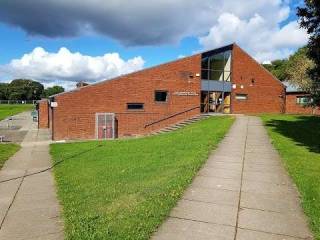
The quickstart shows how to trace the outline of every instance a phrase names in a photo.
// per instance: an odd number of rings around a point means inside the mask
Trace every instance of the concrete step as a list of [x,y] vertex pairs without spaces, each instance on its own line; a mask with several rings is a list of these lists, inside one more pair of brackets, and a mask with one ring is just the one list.
[[163,128],[159,130],[153,132],[149,135],[156,135],[164,133],[166,133],[170,132],[175,131],[191,124],[210,117],[210,115],[199,115],[191,118],[177,123]]

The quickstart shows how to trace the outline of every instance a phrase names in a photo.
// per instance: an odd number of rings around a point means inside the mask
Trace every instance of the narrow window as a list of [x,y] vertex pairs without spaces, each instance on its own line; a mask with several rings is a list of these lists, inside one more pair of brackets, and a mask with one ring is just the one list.
[[236,100],[247,100],[248,99],[248,95],[246,94],[236,94],[236,98],[235,96]]
[[144,108],[144,104],[142,103],[127,103],[127,109],[130,110],[143,110]]
[[167,102],[168,92],[166,91],[155,91],[155,101],[158,102]]

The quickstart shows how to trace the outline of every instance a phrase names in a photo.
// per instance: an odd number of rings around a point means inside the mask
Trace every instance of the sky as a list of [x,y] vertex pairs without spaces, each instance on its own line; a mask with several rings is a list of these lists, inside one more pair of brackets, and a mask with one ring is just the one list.
[[91,83],[111,78],[155,65],[226,45],[235,42],[254,57],[257,61],[266,63],[276,59],[286,58],[308,42],[308,36],[305,30],[299,28],[296,13],[296,7],[303,4],[301,0],[144,0],[25,0],[0,0],[0,82],[8,82],[16,78],[27,78],[39,81],[47,87],[55,85],[61,85],[68,89],[74,88],[76,82],[81,81]]

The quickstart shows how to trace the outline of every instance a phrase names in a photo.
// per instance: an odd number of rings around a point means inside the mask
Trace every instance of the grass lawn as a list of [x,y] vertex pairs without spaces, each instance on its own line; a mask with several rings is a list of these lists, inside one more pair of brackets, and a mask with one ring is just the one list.
[[54,170],[58,188],[58,195],[63,207],[63,214],[65,223],[66,239],[78,240],[83,239],[133,240],[148,239],[166,217],[194,176],[207,158],[210,151],[216,147],[231,125],[234,119],[230,117],[213,117],[188,126],[178,131],[166,134],[144,138],[127,140],[107,141],[95,141],[80,143],[56,144],[51,145],[51,153],[55,162],[64,159],[65,161],[57,165]]
[[21,112],[31,110],[34,108],[34,105],[30,104],[0,104],[0,120],[6,119],[5,118],[10,116],[15,115]]
[[317,240],[320,240],[320,117],[310,116],[275,115],[266,115],[262,117],[274,145],[278,150],[290,175],[296,184],[301,194],[302,200],[302,205],[310,221],[310,225],[314,233]]
[[12,155],[20,149],[20,146],[16,144],[0,144],[0,169],[2,168],[6,160],[12,156]]

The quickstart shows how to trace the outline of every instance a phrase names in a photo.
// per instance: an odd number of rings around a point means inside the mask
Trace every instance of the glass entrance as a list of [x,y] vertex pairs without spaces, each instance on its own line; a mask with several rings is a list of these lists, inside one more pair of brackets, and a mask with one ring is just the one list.
[[201,67],[201,113],[231,113],[231,103],[230,94],[232,90],[232,63],[232,50],[233,46],[229,45],[221,48],[206,52],[202,54]]
[[230,113],[230,93],[226,92],[214,91],[202,91],[201,94],[201,112],[204,113]]

